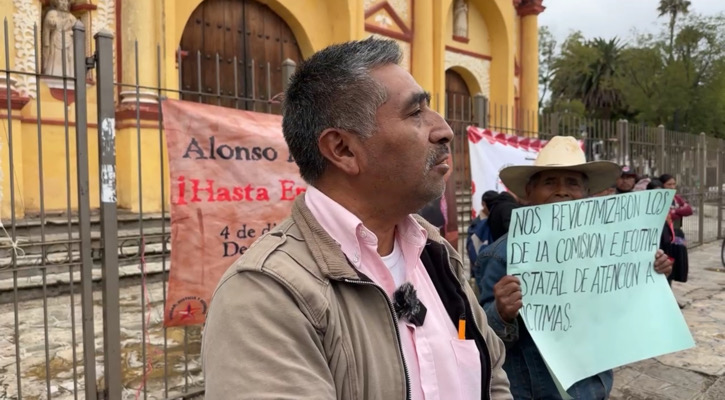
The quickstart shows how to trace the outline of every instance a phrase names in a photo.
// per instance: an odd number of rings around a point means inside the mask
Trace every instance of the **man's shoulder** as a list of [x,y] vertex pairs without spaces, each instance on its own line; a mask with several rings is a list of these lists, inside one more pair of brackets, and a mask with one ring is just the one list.
[[507,238],[508,234],[505,234],[498,239],[482,250],[480,257],[501,257],[505,258],[506,254],[507,244]]
[[292,292],[318,291],[330,283],[324,277],[300,231],[292,219],[288,218],[272,230],[259,238],[230,266],[222,277],[216,291],[225,286],[234,286],[233,281],[243,279],[246,274],[257,273],[267,276]]

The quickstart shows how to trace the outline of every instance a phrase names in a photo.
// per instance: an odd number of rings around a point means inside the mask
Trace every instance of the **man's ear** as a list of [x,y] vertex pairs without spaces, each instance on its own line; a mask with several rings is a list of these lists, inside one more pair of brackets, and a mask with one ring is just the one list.
[[360,139],[359,135],[344,130],[332,128],[328,128],[321,133],[318,142],[318,147],[321,153],[327,160],[329,164],[346,174],[351,175],[357,175],[360,171],[360,157],[361,153]]

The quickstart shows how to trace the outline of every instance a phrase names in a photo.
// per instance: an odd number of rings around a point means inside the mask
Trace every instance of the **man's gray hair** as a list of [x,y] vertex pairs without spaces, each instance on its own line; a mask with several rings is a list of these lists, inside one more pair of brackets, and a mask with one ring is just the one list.
[[292,156],[299,167],[302,178],[309,184],[314,184],[324,173],[327,162],[318,149],[318,142],[320,135],[325,129],[334,128],[356,133],[367,139],[376,130],[375,119],[377,108],[385,102],[387,97],[386,89],[368,74],[372,69],[389,64],[399,64],[402,56],[398,44],[392,40],[368,38],[360,41],[352,41],[330,46],[316,53],[300,64],[292,77],[284,98],[282,112],[283,116],[282,125],[284,136]]

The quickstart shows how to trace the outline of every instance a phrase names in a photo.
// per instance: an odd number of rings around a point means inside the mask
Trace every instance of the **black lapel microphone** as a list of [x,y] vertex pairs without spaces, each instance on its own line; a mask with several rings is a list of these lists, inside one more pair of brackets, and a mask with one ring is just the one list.
[[408,282],[406,282],[399,287],[393,294],[393,303],[394,309],[398,317],[415,325],[416,326],[421,326],[425,320],[427,309],[422,302],[418,299],[416,291],[412,284]]

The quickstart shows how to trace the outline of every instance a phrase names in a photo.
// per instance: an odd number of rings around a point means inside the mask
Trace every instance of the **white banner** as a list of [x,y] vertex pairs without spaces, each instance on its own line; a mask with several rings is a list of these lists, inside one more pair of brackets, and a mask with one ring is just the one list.
[[474,217],[480,207],[482,194],[490,189],[501,193],[507,190],[499,178],[499,171],[508,165],[531,165],[537,156],[540,149],[546,143],[541,140],[497,133],[471,126],[468,129],[469,150],[472,184],[472,200]]

